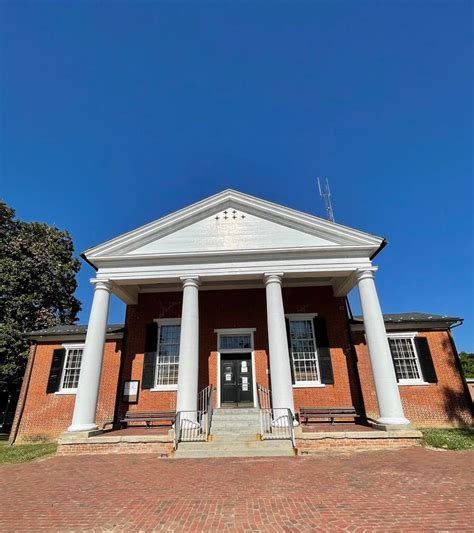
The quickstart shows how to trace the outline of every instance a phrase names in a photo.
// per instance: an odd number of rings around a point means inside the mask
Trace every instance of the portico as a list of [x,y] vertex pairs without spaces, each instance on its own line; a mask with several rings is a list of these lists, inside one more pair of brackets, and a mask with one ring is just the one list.
[[[237,326],[256,329],[268,354],[268,367],[261,361],[253,378],[267,381],[270,386],[273,409],[289,409],[294,416],[296,393],[314,394],[315,402],[323,387],[334,387],[339,378],[323,381],[327,366],[332,373],[330,350],[336,350],[312,324],[322,309],[317,296],[334,299],[325,321],[331,331],[331,318],[345,314],[344,298],[353,287],[358,287],[380,416],[377,422],[384,427],[405,426],[409,423],[404,414],[374,279],[376,269],[371,260],[383,244],[383,239],[230,190],[223,192],[85,252],[84,256],[97,270],[94,286],[94,296],[85,344],[72,424],[68,431],[72,433],[98,429],[95,420],[110,294],[118,296],[136,313],[148,313],[152,322],[173,319],[179,326],[179,342],[159,324],[144,354],[144,369],[149,354],[154,394],[176,394],[176,412],[196,412],[200,383],[204,386],[202,364],[209,355],[201,343],[213,334],[216,352],[220,316],[228,311],[225,300],[219,300],[220,314],[210,305],[211,296],[236,291],[256,296],[256,301],[249,297],[241,309],[232,309],[233,316],[240,312]],[[179,295],[179,303],[159,303],[151,311],[143,302],[148,296],[164,302],[168,293]],[[296,293],[301,300],[306,292],[312,296],[306,302],[284,306]],[[264,315],[250,312],[258,300]],[[211,313],[217,317],[214,324],[202,325]],[[177,365],[177,384],[171,377]],[[226,322],[235,326],[237,319],[227,318]],[[214,377],[209,382],[217,383],[217,369]],[[306,338],[302,332],[304,328],[309,332]]]

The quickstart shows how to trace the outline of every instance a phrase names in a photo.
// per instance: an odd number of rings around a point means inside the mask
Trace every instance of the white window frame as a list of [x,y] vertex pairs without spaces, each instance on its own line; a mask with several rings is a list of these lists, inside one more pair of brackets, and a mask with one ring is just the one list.
[[[84,350],[85,344],[81,343],[82,344],[63,344],[62,347],[66,350],[64,358],[60,381],[59,390],[54,394],[63,395],[73,395],[77,394],[77,388],[64,388],[63,385],[65,376],[67,360],[68,360],[68,354],[69,350],[80,349],[83,351],[82,357],[84,354]],[[79,371],[79,375],[82,368],[82,358],[81,359],[81,366]]]
[[[403,332],[398,333],[387,333],[387,339],[406,339],[411,341],[413,352],[415,356],[415,362],[420,378],[416,378],[404,379],[397,380],[398,385],[402,386],[413,385],[428,385],[428,383],[424,381],[422,369],[420,364],[419,357],[414,340],[418,333],[416,332]],[[392,363],[393,361],[393,355],[392,357]],[[395,364],[394,369],[395,371]]]
[[[160,334],[160,330],[162,326],[171,325],[177,325],[181,326],[181,318],[170,318],[166,319],[155,319],[154,322],[157,323],[158,328],[157,337],[156,355],[155,366],[155,380],[153,388],[149,391],[178,391],[178,383],[174,384],[162,385],[157,384],[158,375],[159,355]],[[178,363],[178,375],[179,373],[179,361]]]
[[[257,382],[254,345],[254,333],[257,328],[227,328],[225,329],[215,329],[214,331],[217,335],[217,396],[217,408],[221,408],[221,354],[242,353],[251,353],[252,376],[253,386],[252,384],[254,407],[258,407],[257,386]],[[221,349],[220,338],[223,335],[250,335],[250,348],[228,349]]]
[[[319,380],[309,381],[295,381],[292,388],[322,388],[326,386],[325,384],[321,383],[321,375],[319,361],[319,356],[315,331],[314,326],[314,318],[319,315],[316,313],[297,313],[293,314],[286,314],[285,317],[289,322],[294,321],[310,321],[315,351],[316,366]],[[289,348],[292,368],[294,373],[294,366],[291,342],[291,332],[287,331],[290,342]]]

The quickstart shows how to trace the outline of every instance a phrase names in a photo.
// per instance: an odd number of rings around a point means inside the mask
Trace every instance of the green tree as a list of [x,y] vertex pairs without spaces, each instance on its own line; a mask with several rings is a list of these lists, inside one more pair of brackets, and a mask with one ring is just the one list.
[[474,378],[474,353],[460,352],[459,355],[464,375],[467,378]]
[[73,255],[73,244],[69,233],[43,223],[34,222],[28,223],[16,219],[15,211],[0,200],[0,391],[17,388],[23,376],[28,350],[28,341],[25,336],[26,331],[48,327],[61,323],[74,323],[81,307],[80,302],[73,296],[77,286],[76,275],[80,268],[80,263]]

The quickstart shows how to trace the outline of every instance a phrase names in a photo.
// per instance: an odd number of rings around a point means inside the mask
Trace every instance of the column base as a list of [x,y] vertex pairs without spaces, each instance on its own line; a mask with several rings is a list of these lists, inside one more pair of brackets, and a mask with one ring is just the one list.
[[103,430],[97,429],[96,430],[84,431],[67,431],[61,434],[59,438],[59,443],[72,443],[79,440],[82,440],[97,436],[103,433]]
[[410,428],[410,421],[405,418],[380,418],[373,422],[370,422],[371,426],[375,429],[386,431],[406,430]]
[[69,426],[67,432],[85,432],[94,431],[98,430],[98,429],[97,425],[93,424],[71,424],[73,425]]

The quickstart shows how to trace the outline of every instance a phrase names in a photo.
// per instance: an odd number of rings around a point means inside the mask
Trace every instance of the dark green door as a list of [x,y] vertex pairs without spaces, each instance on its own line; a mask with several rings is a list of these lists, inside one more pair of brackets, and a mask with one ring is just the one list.
[[253,404],[253,380],[250,354],[231,354],[227,355],[221,354],[221,403],[224,408],[226,405]]

